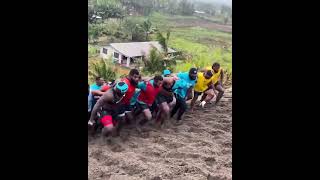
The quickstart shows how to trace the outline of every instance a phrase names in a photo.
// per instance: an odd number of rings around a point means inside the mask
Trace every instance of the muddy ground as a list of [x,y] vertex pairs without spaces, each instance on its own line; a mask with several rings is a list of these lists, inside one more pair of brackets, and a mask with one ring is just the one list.
[[205,179],[216,180],[227,180],[232,179],[232,97],[232,88],[228,88],[219,105],[215,107],[209,103],[204,109],[197,107],[194,113],[188,111],[184,118],[184,123],[178,126],[174,125],[168,121],[165,128],[161,130],[157,130],[150,124],[146,126],[147,131],[140,136],[135,129],[128,127],[124,129],[120,137],[115,138],[111,145],[101,141],[100,137],[93,138],[88,136],[88,179],[93,180],[103,179],[110,180],[132,180],[136,179],[157,180],[163,179],[186,180],[201,180]]

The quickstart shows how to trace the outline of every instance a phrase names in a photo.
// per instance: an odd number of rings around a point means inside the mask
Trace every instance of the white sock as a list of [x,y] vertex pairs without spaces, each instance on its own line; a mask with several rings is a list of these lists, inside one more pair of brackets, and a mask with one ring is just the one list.
[[202,101],[200,104],[200,106],[204,107],[204,106],[206,103],[206,101]]

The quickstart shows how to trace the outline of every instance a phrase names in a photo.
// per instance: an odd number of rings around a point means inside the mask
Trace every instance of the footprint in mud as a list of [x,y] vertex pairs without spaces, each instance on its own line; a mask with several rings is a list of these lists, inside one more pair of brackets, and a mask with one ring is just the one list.
[[206,114],[213,113],[213,112],[215,109],[214,110],[215,106],[211,105],[210,108],[208,108],[203,110],[203,114]]
[[161,177],[157,176],[150,178],[150,180],[162,180]]
[[148,162],[148,159],[145,157],[140,155],[138,156],[139,160],[140,160],[144,162]]
[[196,174],[203,174],[204,176],[204,172],[199,168],[194,166],[183,166],[183,173]]
[[212,130],[207,132],[213,136],[215,136],[225,133],[219,130]]
[[193,127],[189,127],[191,128],[187,131],[190,132],[198,133],[203,132],[203,130],[198,128]]
[[230,122],[231,124],[230,119],[227,119],[230,117],[225,116],[219,120],[218,123],[230,124]]
[[198,143],[196,143],[196,146],[207,146],[211,147],[212,145],[209,143],[205,141],[200,141],[202,140],[198,141]]
[[103,153],[101,149],[99,149],[92,151],[93,152],[89,155],[92,157],[98,160],[99,161],[103,159],[104,159],[105,155],[104,157]]
[[227,177],[222,176],[220,175],[221,176],[217,175],[215,176],[208,174],[207,179],[208,180],[227,180]]
[[195,154],[189,153],[191,154],[176,152],[171,152],[173,153],[168,153],[166,156],[166,158],[171,158],[180,159],[191,158],[195,159],[200,157],[200,156],[199,154]]
[[184,144],[179,143],[175,142],[173,143],[167,143],[165,144],[167,148],[168,147],[170,149],[176,149],[184,146]]
[[230,148],[232,148],[232,143],[229,141],[224,141],[226,142],[222,142],[223,147]]
[[128,147],[133,148],[138,148],[138,145],[133,143],[132,143],[128,145],[130,146]]
[[207,157],[205,158],[204,159],[205,163],[209,166],[211,166],[215,164],[216,163],[216,159],[213,157]]
[[222,139],[222,136],[220,134],[213,136],[214,141],[215,140],[219,140]]
[[155,143],[161,144],[165,144],[166,142],[166,140],[162,137],[155,137],[153,141]]
[[150,137],[150,136],[149,132],[142,132],[140,135],[141,137],[145,139]]
[[145,154],[148,156],[153,157],[160,157],[163,153],[155,151],[146,150]]
[[101,164],[105,166],[109,166],[118,165],[119,164],[119,160],[111,158],[107,156],[105,159],[105,161]]
[[215,124],[214,128],[215,127],[217,129],[227,132],[229,132],[231,128],[230,125],[226,124],[228,125],[224,124]]
[[123,142],[129,141],[128,140],[130,136],[130,133],[128,132],[122,132],[120,135],[120,140]]
[[221,152],[223,155],[230,154],[232,153],[232,149],[230,148],[225,148],[224,149],[223,148]]
[[191,114],[187,114],[183,116],[185,117],[183,118],[188,119],[193,119],[193,116]]
[[175,152],[171,152],[169,153],[164,157],[167,158],[171,158],[180,159],[184,159],[186,154],[184,153]]
[[125,150],[121,145],[117,144],[112,144],[110,148],[111,151],[116,152],[121,152]]
[[142,168],[137,164],[138,165],[125,165],[121,167],[127,174],[131,176],[137,174],[142,174],[140,173],[146,170]]
[[228,163],[227,161],[224,165],[224,167],[231,168],[232,168],[232,162],[230,160]]

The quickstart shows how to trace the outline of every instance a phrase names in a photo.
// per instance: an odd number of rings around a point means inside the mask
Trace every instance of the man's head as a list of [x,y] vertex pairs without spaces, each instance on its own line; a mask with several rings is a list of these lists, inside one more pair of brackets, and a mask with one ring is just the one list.
[[218,72],[220,68],[220,64],[218,63],[213,63],[212,68],[215,73],[217,73]]
[[163,76],[165,77],[169,77],[171,75],[171,71],[167,69],[163,71]]
[[96,83],[98,86],[102,86],[104,83],[104,79],[98,76],[99,77],[96,77],[95,81],[96,79]]
[[206,79],[210,79],[213,75],[212,71],[210,70],[206,70],[205,74],[204,72],[204,76]]
[[111,80],[109,85],[111,86],[115,85],[116,81],[112,79],[113,80]]
[[154,77],[154,81],[153,86],[156,87],[160,87],[163,81],[163,77],[161,75],[157,75]]
[[131,83],[135,85],[137,85],[139,81],[139,75],[140,75],[138,70],[136,69],[131,69],[129,73],[129,76],[128,77]]
[[115,87],[114,88],[115,93],[115,97],[114,97],[116,101],[120,101],[123,96],[124,98],[126,91],[127,93],[128,87],[128,85],[124,82],[121,81],[121,82],[116,83]]
[[189,77],[191,80],[195,80],[197,77],[197,69],[195,68],[191,68],[189,71]]

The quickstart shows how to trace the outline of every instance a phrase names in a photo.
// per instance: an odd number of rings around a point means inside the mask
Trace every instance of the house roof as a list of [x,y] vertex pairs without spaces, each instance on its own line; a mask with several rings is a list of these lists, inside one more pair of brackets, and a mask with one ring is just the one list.
[[[152,47],[152,46],[156,48],[160,51],[164,51],[163,50],[160,44],[156,41],[151,41],[147,42],[139,42],[121,43],[112,43],[109,45],[119,52],[126,56],[130,57],[134,57],[146,55],[149,53]],[[168,53],[176,52],[176,51],[170,48],[168,48]]]

